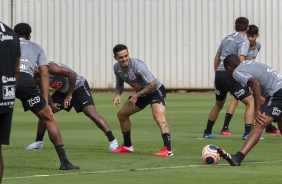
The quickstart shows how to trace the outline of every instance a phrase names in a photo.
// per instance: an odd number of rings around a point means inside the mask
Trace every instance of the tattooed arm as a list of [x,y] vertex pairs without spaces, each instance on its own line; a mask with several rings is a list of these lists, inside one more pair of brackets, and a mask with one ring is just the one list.
[[158,80],[155,80],[153,81],[146,86],[145,88],[140,91],[134,94],[138,96],[136,97],[139,97],[143,95],[146,95],[150,93],[156,89],[157,89],[158,86],[157,81]]
[[124,85],[123,84],[121,85],[116,84],[116,95],[121,95],[123,93],[124,89]]
[[150,93],[156,89],[157,89],[158,86],[157,81],[158,80],[155,80],[153,81],[146,86],[145,88],[138,92],[133,94],[129,100],[132,106],[133,107],[134,107],[137,100],[140,96],[149,94]]

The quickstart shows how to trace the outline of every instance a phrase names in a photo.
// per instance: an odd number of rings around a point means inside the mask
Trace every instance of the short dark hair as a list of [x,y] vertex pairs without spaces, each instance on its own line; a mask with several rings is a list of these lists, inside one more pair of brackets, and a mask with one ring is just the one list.
[[224,63],[224,67],[226,70],[227,66],[228,66],[232,68],[236,68],[240,63],[240,60],[238,56],[234,54],[231,54],[229,55],[225,58],[223,62]]
[[23,37],[28,38],[30,35],[32,31],[32,30],[29,24],[25,23],[21,23],[17,24],[15,27],[14,25],[14,30],[18,35],[19,37]]
[[249,35],[258,35],[259,29],[256,25],[249,25],[249,29],[246,33]]
[[117,54],[117,52],[119,52],[123,50],[129,50],[126,48],[128,47],[122,44],[120,44],[116,45],[113,49],[114,56],[118,55]]
[[235,24],[235,30],[238,31],[246,31],[249,25],[249,20],[247,18],[243,17],[240,17],[236,19]]

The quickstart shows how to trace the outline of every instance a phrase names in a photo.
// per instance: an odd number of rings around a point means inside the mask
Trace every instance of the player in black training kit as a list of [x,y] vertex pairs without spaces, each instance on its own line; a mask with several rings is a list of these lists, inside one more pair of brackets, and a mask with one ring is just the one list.
[[15,86],[18,79],[19,68],[20,58],[21,53],[20,50],[20,44],[18,36],[13,31],[13,30],[6,25],[0,21],[0,75],[1,79],[0,88],[1,88],[0,93],[0,183],[2,182],[2,178],[4,169],[4,165],[2,153],[2,144],[9,146],[12,117],[14,107],[15,93]]

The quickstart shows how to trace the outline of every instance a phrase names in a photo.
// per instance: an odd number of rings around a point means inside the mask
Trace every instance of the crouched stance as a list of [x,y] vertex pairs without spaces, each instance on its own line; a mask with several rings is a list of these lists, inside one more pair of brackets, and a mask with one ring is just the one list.
[[140,111],[150,104],[151,106],[153,117],[160,129],[164,145],[162,149],[154,155],[157,156],[172,156],[173,154],[171,149],[170,134],[170,129],[165,117],[165,112],[166,104],[165,100],[166,96],[166,91],[164,86],[161,82],[156,79],[148,69],[144,62],[138,59],[130,58],[127,47],[120,44],[115,46],[113,50],[114,54],[114,57],[117,61],[114,66],[114,71],[116,78],[116,94],[114,100],[114,105],[116,106],[121,103],[121,95],[124,89],[124,82],[130,85],[135,91],[128,99],[124,104],[117,114],[120,124],[122,133],[125,142],[117,149],[110,152],[133,152],[134,150],[132,145],[130,131],[131,133],[131,122],[129,118],[132,114]]

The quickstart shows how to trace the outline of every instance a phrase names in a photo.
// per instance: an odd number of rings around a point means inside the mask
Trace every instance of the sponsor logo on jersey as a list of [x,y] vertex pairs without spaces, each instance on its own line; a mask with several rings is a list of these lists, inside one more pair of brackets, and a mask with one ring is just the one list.
[[14,101],[9,101],[5,102],[0,102],[0,107],[7,107],[7,106],[11,108],[14,106]]
[[39,96],[32,98],[26,101],[28,102],[30,107],[31,107],[35,104],[39,103],[40,101],[40,97]]
[[4,35],[4,34],[0,32],[0,41],[13,40],[13,36],[9,35]]
[[238,98],[244,94],[245,94],[245,93],[244,89],[242,89],[240,90],[235,92],[234,95]]
[[55,89],[57,89],[61,87],[62,86],[62,82],[54,82],[50,87],[50,88]]
[[133,70],[130,70],[128,73],[129,77],[131,80],[135,80],[136,78],[135,74],[134,74]]
[[13,82],[17,79],[14,77],[10,77],[2,76],[2,83]]
[[273,107],[272,115],[279,116],[281,114],[281,110],[276,107]]
[[13,85],[6,85],[2,87],[3,97],[4,100],[10,99],[14,99],[15,97],[15,86]]

